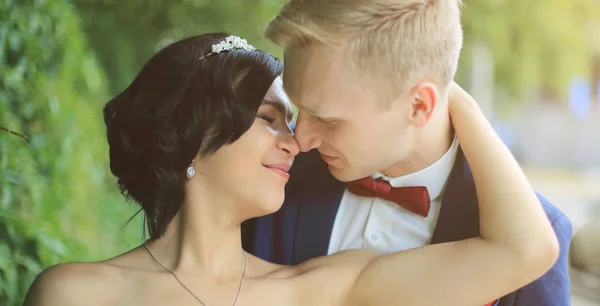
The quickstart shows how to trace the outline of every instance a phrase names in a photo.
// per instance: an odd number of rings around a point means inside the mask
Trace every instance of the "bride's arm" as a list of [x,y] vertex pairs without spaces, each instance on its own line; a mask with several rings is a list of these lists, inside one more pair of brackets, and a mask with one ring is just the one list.
[[471,168],[475,183],[480,215],[480,237],[451,243],[439,244],[381,256],[369,262],[360,273],[350,292],[349,300],[373,305],[483,305],[530,283],[550,269],[558,256],[558,242],[551,226],[531,186],[512,155],[497,136],[481,112],[475,101],[457,85],[452,84],[449,106],[451,119],[465,156]]

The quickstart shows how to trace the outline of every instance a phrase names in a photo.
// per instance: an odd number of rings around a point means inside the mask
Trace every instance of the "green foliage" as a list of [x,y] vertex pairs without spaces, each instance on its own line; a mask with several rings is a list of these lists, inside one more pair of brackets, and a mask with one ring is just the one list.
[[68,2],[63,0],[17,1],[0,0],[0,126],[28,135],[27,145],[20,137],[0,131],[0,305],[20,305],[31,282],[44,267],[64,261],[81,260],[100,260],[123,250],[142,240],[139,231],[121,232],[122,225],[134,211],[124,203],[109,177],[107,169],[107,150],[102,119],[102,103],[107,99],[105,78],[86,42],[77,15]]
[[600,52],[600,36],[595,33],[593,22],[600,20],[600,4],[595,0],[552,0],[548,1],[534,0],[529,1],[515,0],[483,0],[479,1],[464,1],[463,24],[465,35],[464,49],[460,64],[461,74],[464,78],[470,66],[470,51],[474,43],[482,42],[488,45],[493,55],[495,67],[495,81],[498,86],[515,97],[524,97],[541,88],[555,93],[560,97],[566,97],[569,83],[573,76],[590,76],[591,59],[595,52]]
[[194,35],[212,32],[227,32],[245,38],[257,48],[280,55],[281,51],[262,36],[268,21],[276,15],[284,0],[230,0],[224,1],[190,0],[178,1],[148,0],[108,1],[75,0],[75,5],[79,9],[89,41],[106,71],[111,84],[110,91],[113,95],[125,89],[146,61],[161,48],[177,40]]

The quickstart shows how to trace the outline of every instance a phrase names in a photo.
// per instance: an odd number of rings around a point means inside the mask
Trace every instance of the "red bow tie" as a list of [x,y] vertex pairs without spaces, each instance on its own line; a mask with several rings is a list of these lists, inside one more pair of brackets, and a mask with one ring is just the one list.
[[427,188],[422,186],[408,187],[393,187],[386,181],[379,179],[375,180],[370,177],[365,177],[365,178],[350,182],[346,184],[349,191],[359,196],[383,198],[385,200],[391,201],[412,212],[420,215],[424,217],[427,217],[430,207],[430,199]]

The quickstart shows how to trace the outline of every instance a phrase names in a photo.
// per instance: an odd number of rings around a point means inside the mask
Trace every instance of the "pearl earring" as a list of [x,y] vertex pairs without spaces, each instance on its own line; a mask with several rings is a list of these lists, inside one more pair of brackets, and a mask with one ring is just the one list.
[[186,171],[186,175],[188,179],[192,179],[195,175],[196,173],[195,169],[193,165],[194,160],[193,159],[191,163],[188,167]]

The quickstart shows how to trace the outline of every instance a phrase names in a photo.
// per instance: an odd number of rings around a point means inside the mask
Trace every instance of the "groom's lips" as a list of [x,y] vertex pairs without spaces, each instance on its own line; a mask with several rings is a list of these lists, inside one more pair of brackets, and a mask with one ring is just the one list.
[[337,159],[338,158],[334,157],[321,153],[320,154],[322,159],[327,163],[329,163]]

